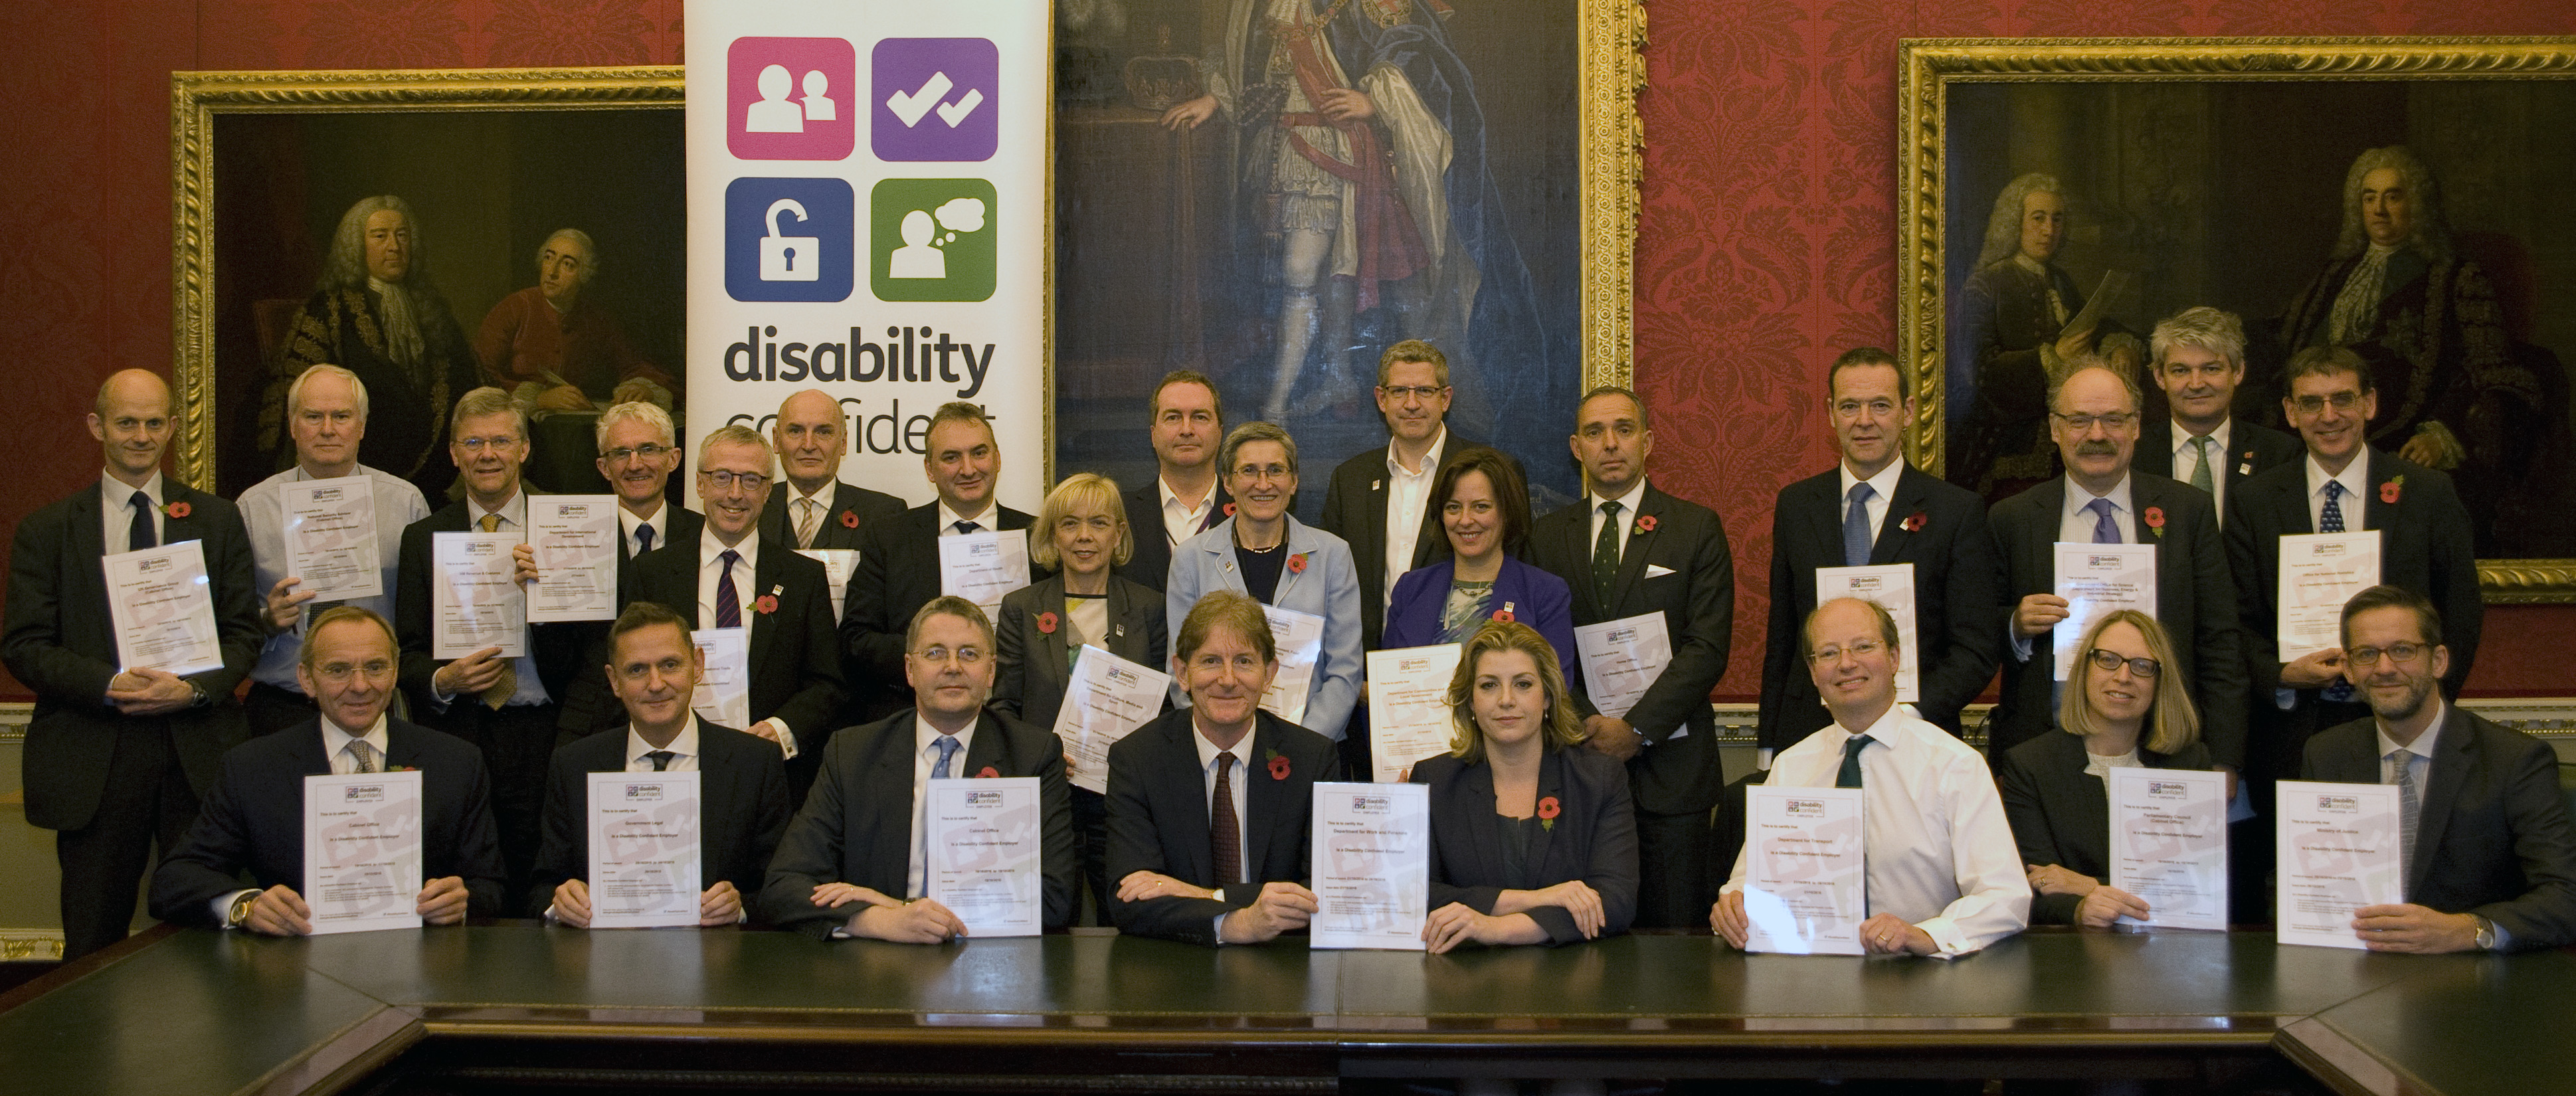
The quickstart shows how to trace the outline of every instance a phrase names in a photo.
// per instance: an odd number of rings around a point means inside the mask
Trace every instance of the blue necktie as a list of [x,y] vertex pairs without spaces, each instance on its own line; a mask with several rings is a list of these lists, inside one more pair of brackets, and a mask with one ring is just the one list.
[[[954,736],[942,734],[933,743],[940,752],[934,763],[930,779],[950,779],[952,760],[962,747]],[[930,828],[926,819],[917,816],[916,835],[916,857],[924,872],[920,894],[928,894],[935,882],[930,873],[927,849]],[[923,799],[926,804],[926,794]]]
[[939,751],[939,755],[935,760],[931,775],[932,779],[950,779],[952,760],[962,747],[958,739],[951,735],[943,734],[937,738],[934,744]]
[[1842,529],[1845,566],[1861,566],[1867,563],[1872,546],[1866,505],[1876,493],[1870,484],[1863,482],[1854,485],[1848,495],[1848,506]]
[[636,535],[638,543],[637,553],[639,556],[652,550],[655,532],[650,524],[639,524]]
[[129,551],[153,548],[157,545],[150,498],[145,492],[138,490],[133,493],[129,503],[135,511],[129,530]]
[[2344,489],[2338,480],[2329,480],[2325,486],[2326,498],[2320,516],[2320,533],[2337,534],[2346,532],[2345,520],[2338,500]]
[[720,554],[720,575],[715,597],[716,627],[729,628],[742,626],[741,603],[733,577],[733,568],[741,558],[735,550],[728,550]]
[[1870,736],[1863,734],[1847,739],[1842,763],[1835,787],[1840,788],[1861,788],[1863,784],[1860,756],[1864,747],[1872,741]]
[[2093,543],[2100,544],[2119,544],[2123,542],[2118,526],[2113,517],[2113,506],[2109,499],[2096,498],[2084,508],[2096,514]]
[[969,535],[981,531],[981,523],[970,520],[960,520],[953,523],[957,532],[962,535]]

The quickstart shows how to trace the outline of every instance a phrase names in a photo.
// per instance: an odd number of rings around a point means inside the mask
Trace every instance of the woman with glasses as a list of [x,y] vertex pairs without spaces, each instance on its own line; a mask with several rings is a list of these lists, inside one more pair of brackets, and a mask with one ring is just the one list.
[[2109,885],[2109,769],[2123,767],[2210,770],[2210,751],[2199,741],[2200,720],[2175,665],[2173,646],[2155,619],[2133,609],[2106,614],[2088,628],[2079,646],[2075,680],[2068,683],[2057,716],[2061,734],[2043,734],[2006,751],[1995,770],[2001,797],[2033,890],[2030,922],[2108,927],[2121,915],[2144,920],[2151,911],[2146,901]]
[[[1058,569],[1044,579],[1005,596],[995,617],[999,653],[997,682],[990,703],[995,710],[1046,731],[1055,726],[1075,664],[1086,644],[1158,671],[1166,670],[1166,625],[1159,593],[1110,572],[1113,566],[1126,563],[1133,551],[1133,538],[1117,483],[1091,472],[1067,477],[1048,494],[1031,532],[1030,556],[1037,566]],[[1076,852],[1082,879],[1089,881],[1097,923],[1105,925],[1110,897],[1105,874],[1105,797],[1078,785],[1079,781],[1106,775],[1080,773],[1069,755],[1067,770]]]
[[1512,463],[1493,448],[1473,447],[1454,452],[1441,466],[1429,495],[1432,508],[1441,518],[1452,556],[1400,576],[1391,597],[1382,643],[1385,649],[1463,642],[1489,621],[1517,621],[1536,629],[1554,649],[1560,667],[1574,660],[1570,589],[1563,579],[1511,557],[1510,550],[1522,544],[1531,522],[1526,487]]
[[[1175,548],[1165,595],[1167,628],[1178,629],[1202,595],[1221,589],[1249,595],[1263,605],[1287,612],[1270,615],[1280,640],[1278,682],[1292,697],[1303,673],[1304,705],[1288,721],[1339,743],[1358,699],[1362,667],[1361,596],[1352,554],[1344,539],[1299,522],[1289,513],[1298,487],[1296,443],[1285,430],[1272,423],[1255,421],[1234,428],[1221,447],[1220,466],[1232,502],[1230,517]],[[1306,655],[1296,640],[1310,633],[1321,637]],[[1309,668],[1299,669],[1300,658],[1311,659]],[[1175,682],[1175,700],[1185,699]]]

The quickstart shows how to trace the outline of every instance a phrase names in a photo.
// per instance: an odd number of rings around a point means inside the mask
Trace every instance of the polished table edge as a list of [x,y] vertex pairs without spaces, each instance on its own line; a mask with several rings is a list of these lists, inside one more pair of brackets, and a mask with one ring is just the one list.
[[56,969],[0,994],[0,1016],[54,990],[102,970],[183,931],[179,926],[163,922],[89,955],[61,964]]
[[431,1032],[415,1010],[386,1005],[376,1009],[280,1065],[241,1091],[266,1096],[297,1096],[344,1091],[390,1063],[428,1037]]

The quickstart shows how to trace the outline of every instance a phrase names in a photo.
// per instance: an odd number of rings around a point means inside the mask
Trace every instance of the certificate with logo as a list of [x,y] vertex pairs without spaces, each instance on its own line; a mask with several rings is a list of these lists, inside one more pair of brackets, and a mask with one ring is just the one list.
[[441,660],[461,658],[487,648],[499,647],[499,658],[516,658],[525,653],[526,597],[515,581],[514,549],[522,541],[519,532],[442,532],[432,534],[432,569],[431,573],[433,657]]
[[1324,634],[1324,617],[1264,604],[1263,612],[1272,630],[1278,657],[1278,670],[1259,705],[1290,722],[1303,726]]
[[[1647,614],[1574,628],[1582,676],[1593,705],[1602,714],[1621,719],[1667,667],[1672,657],[1672,643],[1662,613]],[[1672,737],[1679,737],[1683,732],[1677,729]]]
[[304,777],[304,897],[310,910],[313,934],[421,927],[418,896],[423,887],[422,773],[413,770],[344,776],[316,775]]
[[2366,947],[2350,924],[2363,906],[2403,902],[2399,789],[2394,785],[2285,781],[2277,784],[2277,932],[2280,943],[2361,949]]
[[1035,936],[1043,929],[1042,809],[1039,777],[930,780],[927,785],[926,821],[927,831],[926,895],[952,911],[974,937]]
[[1310,923],[1310,948],[1426,949],[1421,937],[1428,911],[1429,818],[1427,785],[1325,782],[1315,784],[1310,833],[1313,889],[1320,907]]
[[1447,692],[1461,655],[1461,644],[1451,643],[1419,647],[1376,651],[1366,654],[1373,780],[1379,783],[1399,783],[1405,781],[1414,762],[1449,751],[1454,728]]
[[596,772],[588,774],[588,879],[594,928],[697,926],[702,886],[700,772]]
[[844,611],[848,584],[855,571],[860,553],[858,549],[798,549],[799,554],[816,560],[824,564],[831,593],[830,599],[835,622],[839,621]]
[[212,594],[201,541],[189,540],[165,546],[102,556],[102,562],[121,670],[156,669],[183,676],[221,668],[223,661],[212,605]]
[[2356,533],[2284,535],[2279,538],[2278,604],[2277,637],[2281,661],[2288,662],[2314,652],[2341,647],[2341,610],[2354,594],[2380,583],[2382,532],[2374,530]]
[[1919,653],[1913,563],[1848,567],[1825,567],[1816,569],[1816,604],[1847,596],[1873,602],[1886,609],[1897,626],[1900,641],[1896,677],[1896,700],[1905,703],[1920,702]]
[[1862,790],[1852,789],[1748,785],[1745,908],[1749,923],[1747,951],[1795,954],[1865,954],[1857,930],[1867,916]]
[[2223,930],[2227,929],[2228,881],[2225,775],[2217,772],[2118,767],[2109,769],[2111,886],[2144,900],[2151,910],[2145,922],[2123,916],[2119,923],[2177,928]]
[[962,597],[979,605],[989,616],[995,613],[1004,596],[1031,583],[1026,530],[1010,530],[937,537],[940,561],[942,594]]
[[2082,638],[2091,623],[2107,613],[2130,608],[2153,617],[2157,610],[2156,546],[2152,544],[2107,545],[2076,542],[2055,543],[2055,594],[2069,601],[2069,616],[2054,627],[2054,681],[2070,680]]
[[528,595],[528,619],[537,622],[590,621],[613,620],[617,614],[617,567],[622,533],[615,495],[554,495],[527,498],[531,546],[540,578]]
[[751,726],[748,697],[748,625],[729,628],[700,628],[690,633],[693,642],[704,657],[705,667],[692,698],[692,710],[705,722],[737,730],[748,730]]
[[1171,682],[1170,675],[1119,657],[1102,648],[1085,643],[1076,658],[1053,729],[1068,756],[1068,780],[1073,786],[1105,795],[1109,748],[1146,721],[1157,717]]
[[382,559],[379,546],[371,481],[364,475],[288,482],[280,489],[285,543],[289,558],[286,573],[299,578],[298,591],[314,593],[318,602],[383,596]]

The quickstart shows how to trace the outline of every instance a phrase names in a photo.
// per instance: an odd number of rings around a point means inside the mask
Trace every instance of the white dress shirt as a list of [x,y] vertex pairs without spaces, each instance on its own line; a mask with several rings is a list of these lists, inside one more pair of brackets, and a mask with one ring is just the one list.
[[[2207,448],[2210,465],[2213,501],[2222,520],[2225,512],[2225,494],[2228,488],[2225,466],[2230,459],[2229,446],[2232,439],[2233,418],[2226,418],[2206,436],[2211,440]],[[2201,447],[2194,444],[2194,438],[2178,420],[2171,425],[2173,447],[2171,458],[2172,479],[2189,484],[2200,459]]]
[[[1863,732],[1874,740],[1859,755],[1863,775],[1865,884],[1870,914],[1891,913],[1927,932],[1942,959],[1973,952],[2026,928],[2032,893],[1994,781],[1983,758],[1971,747],[1915,715],[1910,705],[1896,705]],[[1852,731],[1834,723],[1776,755],[1767,784],[1776,787],[1833,787]],[[1744,889],[1747,862],[1741,851],[1722,893]]]
[[[531,625],[523,624],[522,655],[513,661],[516,688],[504,706],[517,706],[549,703],[550,698],[540,679],[534,655],[536,648]],[[519,533],[524,538],[527,528],[524,520],[526,492],[523,486],[499,510],[486,510],[469,495],[466,500],[469,531],[481,531],[483,517],[488,514],[500,517],[498,531]],[[433,698],[442,709],[455,699],[455,694],[441,691],[433,682]]]
[[2312,531],[2322,531],[2327,482],[2331,480],[2342,484],[2343,493],[2338,503],[2346,533],[2367,530],[2365,492],[2369,484],[2369,453],[2366,448],[2348,463],[2340,474],[2329,476],[2312,452],[2302,460],[2306,472],[2307,496]]
[[[1221,750],[1193,725],[1192,739],[1201,762],[1204,794],[1208,801],[1210,825],[1214,826],[1214,798],[1220,753],[1233,755],[1236,761],[1230,781],[1230,796],[1237,824],[1237,846],[1241,853],[1241,867],[1248,875],[1252,869],[1252,858],[1246,837],[1248,830],[1248,776],[1251,771],[1251,753],[1254,734],[1250,729],[1231,747]],[[1249,882],[1248,877],[1220,881],[1220,885]]]
[[1195,504],[1184,502],[1161,477],[1157,475],[1156,484],[1161,506],[1162,522],[1168,545],[1177,545],[1202,531],[1218,493],[1216,485],[1213,481]]
[[1623,562],[1625,558],[1627,540],[1633,535],[1639,506],[1647,487],[1646,479],[1642,477],[1623,495],[1610,498],[1587,492],[1586,500],[1589,508],[1586,547],[1597,545],[1604,516],[1600,507],[1604,502],[1615,501],[1619,503],[1620,528],[1616,536]]
[[150,516],[156,546],[167,544],[163,508],[166,504],[164,476],[156,469],[141,488],[129,486],[103,470],[101,475],[103,548],[105,554],[118,554],[129,550],[133,512],[131,500],[135,491],[142,490],[150,500]]
[[[1903,459],[1897,459],[1868,479],[1873,495],[1864,505],[1870,539],[1873,545],[1879,537],[1892,502],[1892,494],[1905,467]],[[1836,505],[1836,528],[1840,528],[1848,509],[1851,490],[1860,482],[1846,462],[1837,464],[1840,488]]]
[[2133,519],[2136,512],[2132,502],[2133,476],[2125,475],[2108,493],[2097,496],[2070,476],[2062,477],[2065,486],[2059,542],[2093,543],[2097,519],[2095,513],[2087,508],[2098,498],[2109,499],[2112,505],[2112,517],[2121,543],[2134,543],[2135,529]]
[[1391,596],[1397,580],[1411,569],[1430,492],[1445,449],[1447,434],[1444,422],[1438,429],[1417,470],[1407,471],[1398,459],[1394,442],[1390,442],[1385,463],[1388,479],[1386,526],[1385,577],[1382,593],[1382,609],[1391,606]]
[[[925,896],[927,864],[925,837],[927,833],[927,785],[938,757],[937,740],[943,733],[921,716],[915,714],[916,745],[912,775],[912,824],[905,899],[915,899]],[[977,726],[972,724],[955,734],[959,747],[951,761],[949,778],[963,778],[972,775],[964,768]]]
[[973,515],[961,514],[953,510],[943,501],[938,504],[938,512],[941,520],[938,535],[942,537],[965,535],[957,527],[958,521],[971,521],[980,527],[975,532],[992,532],[999,531],[996,508],[989,500],[984,508]]
[[[739,543],[729,546],[723,544],[712,525],[703,527],[698,549],[701,561],[698,571],[697,592],[698,623],[701,628],[716,628],[719,583],[727,567],[720,556],[729,549],[740,557],[730,565],[742,623],[747,635],[755,614],[757,600],[769,591],[754,589],[761,538],[756,528],[746,532]],[[779,730],[777,741],[785,758],[794,759],[799,753],[793,728],[774,716],[755,722],[768,722]]]
[[[396,620],[394,604],[398,583],[401,535],[406,527],[431,513],[418,487],[380,470],[361,466],[352,474],[366,477],[370,486],[383,594],[379,597],[338,599],[331,603],[367,608],[390,621]],[[284,537],[284,485],[315,479],[298,466],[278,473],[243,491],[237,503],[254,556],[254,590],[261,601],[264,619],[267,593],[289,573],[290,560]],[[268,637],[251,675],[256,682],[302,694],[296,675],[302,640],[300,627]],[[305,621],[309,621],[319,600],[306,603]]]
[[668,746],[655,748],[630,726],[627,742],[625,771],[632,773],[648,773],[656,771],[649,755],[657,750],[667,751],[673,755],[661,772],[694,772],[700,769],[701,722],[693,713]]
[[653,530],[652,549],[658,549],[669,544],[669,518],[671,509],[666,498],[650,517],[638,517],[621,504],[617,510],[625,554],[629,556],[640,555],[645,549],[640,540],[639,530],[648,526]]
[[[370,750],[372,771],[381,773],[388,769],[389,732],[387,718],[381,713],[364,734],[352,735],[325,717],[317,720],[318,730],[332,776],[358,775],[359,771],[356,757],[350,748],[352,743],[364,741]],[[244,888],[216,896],[208,902],[216,924],[230,930],[230,908],[243,894],[259,894],[258,888]]]

